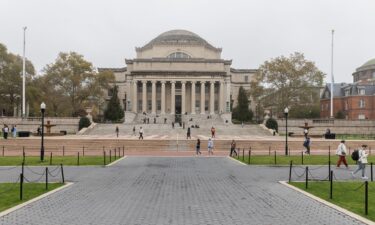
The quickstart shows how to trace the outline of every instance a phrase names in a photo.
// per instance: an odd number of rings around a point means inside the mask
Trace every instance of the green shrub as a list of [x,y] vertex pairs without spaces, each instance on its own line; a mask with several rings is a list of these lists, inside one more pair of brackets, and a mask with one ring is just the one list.
[[270,129],[272,129],[276,130],[277,133],[278,131],[278,124],[276,120],[272,118],[269,118],[266,122],[265,126]]
[[86,128],[90,126],[91,124],[90,120],[86,117],[81,117],[79,121],[79,130],[81,130],[81,129],[86,127]]

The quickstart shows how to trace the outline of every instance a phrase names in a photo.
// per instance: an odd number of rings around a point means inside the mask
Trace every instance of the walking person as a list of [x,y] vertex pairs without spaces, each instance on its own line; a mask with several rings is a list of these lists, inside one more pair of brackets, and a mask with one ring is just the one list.
[[236,154],[236,157],[238,155],[236,151],[236,144],[235,140],[232,140],[230,148],[230,155],[232,158],[233,154]]
[[363,144],[365,145],[360,146],[362,147],[358,150],[358,167],[355,171],[351,172],[352,176],[355,177],[355,175],[358,171],[362,170],[362,179],[367,180],[368,178],[369,177],[365,176],[365,169],[366,165],[368,162],[367,157],[368,155],[366,151],[367,145]]
[[210,138],[209,137],[208,144],[208,155],[213,155],[214,144],[212,139]]
[[135,135],[136,129],[134,125],[133,128],[133,134],[135,137],[136,133]]
[[143,141],[143,129],[144,128],[140,127],[139,134],[139,140],[142,139]]
[[306,137],[305,141],[304,141],[303,145],[305,148],[306,149],[304,153],[306,154],[310,154],[310,143],[311,145],[310,137]]
[[212,137],[210,138],[215,138],[215,131],[216,131],[214,127],[212,127],[211,130],[211,135]]
[[337,149],[336,151],[336,155],[340,156],[339,157],[337,164],[338,169],[339,168],[342,162],[343,162],[347,169],[348,167],[348,165],[346,160],[347,150],[346,146],[345,145],[345,140],[342,140],[340,144],[339,144]]
[[5,140],[6,138],[7,140],[8,136],[9,129],[7,125],[4,125],[3,132],[4,133],[3,136]]
[[187,139],[191,139],[191,130],[190,129],[192,128],[188,127],[187,132]]
[[201,155],[200,146],[200,139],[197,139],[196,148],[196,155],[199,155],[197,154]]
[[17,128],[15,124],[12,128],[12,132],[13,138],[16,138],[17,136]]
[[120,127],[116,126],[116,130],[115,131],[118,139],[119,135],[119,128]]

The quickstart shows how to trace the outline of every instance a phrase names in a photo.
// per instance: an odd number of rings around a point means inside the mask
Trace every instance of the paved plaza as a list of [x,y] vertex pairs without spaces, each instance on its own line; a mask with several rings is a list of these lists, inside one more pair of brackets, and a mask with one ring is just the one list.
[[[110,167],[65,167],[66,180],[75,183],[73,185],[0,218],[0,224],[7,224],[22,225],[26,224],[45,225],[57,224],[66,225],[83,225],[94,224],[129,225],[204,224],[243,225],[254,224],[361,224],[360,222],[282,185],[276,181],[287,180],[289,167],[246,166],[226,157],[127,157]],[[0,170],[0,182],[11,181],[20,171],[12,170]],[[337,177],[347,178],[349,173],[345,168],[335,172]],[[316,176],[324,177],[327,171],[325,167],[313,171]],[[26,170],[26,176],[33,175]],[[43,169],[34,166],[33,170]]]

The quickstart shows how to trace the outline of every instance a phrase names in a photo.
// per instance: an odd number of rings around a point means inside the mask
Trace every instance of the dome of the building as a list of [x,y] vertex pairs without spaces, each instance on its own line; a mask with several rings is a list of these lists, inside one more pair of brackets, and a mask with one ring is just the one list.
[[217,49],[211,45],[205,40],[198,35],[192,32],[185,30],[171,30],[161,34],[152,40],[142,48],[145,48],[150,47],[154,45],[198,45],[205,46],[207,47]]
[[373,59],[372,59],[368,61],[364,64],[360,67],[362,67],[375,66],[375,58]]

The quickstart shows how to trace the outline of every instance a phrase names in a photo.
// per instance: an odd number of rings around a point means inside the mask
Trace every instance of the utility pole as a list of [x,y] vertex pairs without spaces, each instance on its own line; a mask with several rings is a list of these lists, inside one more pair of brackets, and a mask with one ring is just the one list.
[[26,75],[25,66],[25,47],[26,43],[25,36],[27,27],[23,27],[23,59],[23,69],[22,86],[22,118],[25,118],[26,116],[26,111],[25,106],[26,108],[25,93],[25,79]]
[[333,58],[334,42],[334,30],[332,30],[332,35],[331,52],[331,91],[330,108],[330,118],[334,118],[333,111],[333,99],[334,87],[334,83],[333,66]]

